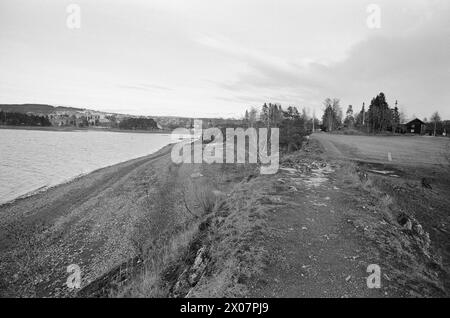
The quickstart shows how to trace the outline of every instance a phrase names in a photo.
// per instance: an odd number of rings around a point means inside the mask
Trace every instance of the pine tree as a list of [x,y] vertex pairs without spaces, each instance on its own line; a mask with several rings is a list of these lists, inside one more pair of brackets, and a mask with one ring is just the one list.
[[386,131],[388,127],[392,120],[392,114],[388,104],[387,105],[386,99],[384,93],[381,93],[372,99],[368,112],[369,118],[368,117],[370,127],[372,132],[381,132]]
[[396,105],[392,111],[392,117],[391,115],[392,121],[392,132],[395,133],[396,133],[400,124],[400,113],[398,108],[398,104],[397,100],[395,105]]

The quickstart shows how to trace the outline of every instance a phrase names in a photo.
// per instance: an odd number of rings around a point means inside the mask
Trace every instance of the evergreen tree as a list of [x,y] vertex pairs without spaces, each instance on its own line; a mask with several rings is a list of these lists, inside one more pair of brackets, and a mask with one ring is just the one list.
[[400,112],[398,108],[398,104],[396,100],[396,105],[392,111],[391,120],[392,118],[392,132],[395,133],[396,133],[400,124]]
[[387,131],[388,127],[392,121],[392,114],[388,104],[387,105],[386,99],[384,93],[381,93],[372,99],[368,112],[368,116],[369,126],[372,132],[380,132]]
[[300,118],[300,114],[297,108],[293,106],[289,106],[286,112],[284,112],[284,117],[291,120],[298,119]]

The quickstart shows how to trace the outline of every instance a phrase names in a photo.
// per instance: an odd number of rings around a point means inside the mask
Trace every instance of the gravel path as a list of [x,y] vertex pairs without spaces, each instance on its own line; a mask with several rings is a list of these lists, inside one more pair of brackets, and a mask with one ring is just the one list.
[[[283,169],[277,176],[277,183],[278,192],[275,199],[281,203],[273,206],[270,212],[268,221],[272,234],[264,244],[270,255],[270,261],[265,274],[262,280],[267,282],[253,290],[251,296],[258,297],[283,297],[287,298],[320,297],[344,298],[349,297],[383,297],[385,290],[369,289],[366,282],[368,275],[366,271],[371,260],[364,254],[365,246],[352,234],[353,228],[346,222],[347,207],[345,203],[346,194],[337,178],[333,167],[326,166],[309,172],[297,171],[291,168]],[[312,166],[318,165],[313,161]]]

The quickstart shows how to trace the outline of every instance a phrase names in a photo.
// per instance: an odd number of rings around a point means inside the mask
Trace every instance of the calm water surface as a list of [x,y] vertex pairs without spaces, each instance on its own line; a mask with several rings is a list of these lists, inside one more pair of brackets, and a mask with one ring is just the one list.
[[91,172],[97,169],[150,154],[155,152],[171,142],[171,135],[165,134],[127,133],[92,131],[69,131],[71,132],[6,129],[0,129],[0,204],[30,193],[39,189],[56,185],[72,179],[77,176]]

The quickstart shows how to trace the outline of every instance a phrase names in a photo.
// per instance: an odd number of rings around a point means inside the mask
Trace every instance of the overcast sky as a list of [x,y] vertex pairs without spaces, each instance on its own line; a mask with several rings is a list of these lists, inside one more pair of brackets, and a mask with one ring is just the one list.
[[[396,99],[408,116],[429,117],[433,111],[439,111],[443,117],[450,119],[450,0],[371,0],[297,0],[293,1],[273,0],[97,0],[93,1],[35,0],[0,0],[0,103],[44,103],[144,115],[217,116],[241,116],[247,108],[269,102],[306,107],[321,114],[323,100],[328,97],[339,97],[344,110],[350,103],[359,111],[363,102],[370,103],[371,98],[383,91],[392,107]],[[67,28],[67,5],[77,3],[81,9],[81,29]],[[370,29],[367,24],[367,8],[373,2],[381,7],[381,29]]]

